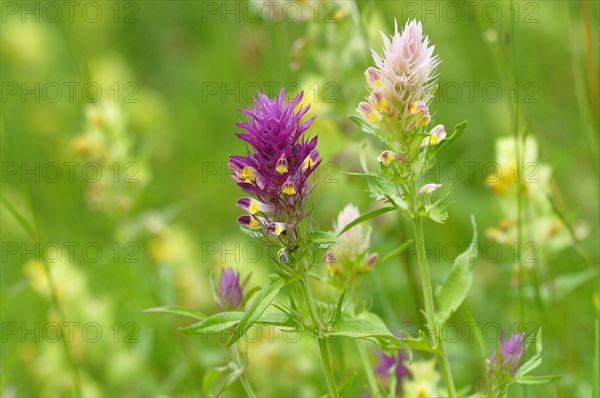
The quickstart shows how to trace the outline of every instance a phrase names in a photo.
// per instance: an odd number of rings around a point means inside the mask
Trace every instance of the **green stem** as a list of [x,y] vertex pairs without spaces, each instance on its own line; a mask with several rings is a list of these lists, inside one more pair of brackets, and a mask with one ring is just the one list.
[[368,356],[368,353],[365,346],[364,342],[361,340],[356,340],[357,347],[366,375],[371,396],[376,397],[381,396],[373,368]]
[[[419,265],[421,276],[421,280],[425,306],[426,320],[430,338],[430,343],[436,351],[441,364],[445,383],[449,397],[456,397],[456,393],[453,379],[447,355],[443,345],[443,339],[438,338],[435,322],[435,316],[434,299],[425,249],[425,243],[421,218],[418,216],[413,217],[413,224]],[[432,336],[431,332],[435,332],[437,336]]]
[[[248,397],[256,398],[256,394],[255,394],[249,381],[245,375],[245,368],[244,371],[240,377],[240,381]],[[237,344],[235,344],[231,347],[233,354],[234,360],[238,366],[242,367],[243,365],[239,353]]]
[[443,375],[447,388],[449,397],[457,397],[453,379],[451,368],[447,354],[445,348],[442,343],[440,338],[440,343],[438,352],[438,356],[441,366]]
[[322,328],[310,290],[306,277],[303,277],[300,281],[302,288],[302,292],[306,301],[314,327],[317,332],[318,343],[325,371],[326,378],[330,397],[335,398],[339,397],[339,393],[338,393],[334,375],[329,356],[328,348],[324,339],[321,335]]

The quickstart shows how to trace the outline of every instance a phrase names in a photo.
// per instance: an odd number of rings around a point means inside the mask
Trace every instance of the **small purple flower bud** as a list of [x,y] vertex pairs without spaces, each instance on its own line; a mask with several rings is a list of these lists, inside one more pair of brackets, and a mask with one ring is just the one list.
[[240,309],[243,298],[243,293],[239,281],[239,273],[231,268],[224,268],[222,271],[219,283],[219,294],[217,306],[222,311],[228,311]]
[[286,252],[285,248],[281,248],[278,252],[278,258],[280,262],[280,263],[287,264],[289,260],[288,256]]
[[371,269],[373,268],[376,262],[379,257],[379,254],[377,253],[372,253],[366,258],[365,262],[368,268]]
[[521,358],[524,352],[524,333],[514,333],[507,339],[500,338],[500,362],[497,362],[497,358],[498,354],[496,349],[492,354],[490,358],[490,366],[493,372],[501,369],[507,371],[510,375],[514,375],[519,367]]

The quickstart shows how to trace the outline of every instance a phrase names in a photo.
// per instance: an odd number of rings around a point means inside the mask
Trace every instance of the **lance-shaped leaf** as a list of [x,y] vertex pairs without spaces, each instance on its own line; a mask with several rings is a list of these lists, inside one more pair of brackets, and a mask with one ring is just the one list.
[[465,299],[471,287],[473,278],[473,266],[477,257],[477,231],[474,217],[472,217],[473,231],[472,241],[466,251],[462,253],[456,258],[448,276],[442,286],[436,291],[437,311],[435,317],[436,322],[441,325],[445,323],[454,311],[455,312]]
[[355,123],[358,125],[361,130],[362,131],[368,134],[371,134],[376,135],[376,128],[371,124],[365,121],[365,120],[358,116],[354,115],[349,115],[348,117]]
[[537,332],[535,338],[536,354],[520,367],[515,377],[517,379],[521,378],[529,373],[539,366],[542,362],[542,352],[543,348],[542,337],[542,328],[540,327]]
[[352,318],[343,316],[332,325],[329,332],[325,334],[330,337],[339,336],[367,340],[373,342],[384,352],[389,355],[392,355],[400,349],[406,349],[410,358],[412,354],[410,347],[404,340],[393,335],[382,320],[375,314],[368,312],[363,312],[357,316]]
[[184,332],[210,335],[225,331],[236,325],[243,317],[244,313],[239,311],[234,311],[232,312],[223,312],[215,314],[206,318],[201,321],[185,327],[178,328]]
[[[243,319],[245,312],[236,311],[234,312],[222,312],[206,318],[204,320],[185,327],[179,328],[181,330],[188,333],[205,334],[214,334],[218,332],[226,331],[230,329]],[[286,327],[293,326],[289,316],[284,313],[271,313],[267,314],[263,314],[256,323],[277,326]]]
[[433,146],[433,151],[430,153],[434,154],[438,152],[458,139],[463,133],[467,125],[467,121],[464,121],[455,126],[454,133],[450,136],[441,141],[438,145]]
[[544,384],[557,380],[562,376],[559,375],[549,375],[545,376],[526,376],[520,377],[514,380],[519,384],[527,384],[531,385],[540,384]]
[[310,241],[317,244],[321,247],[326,248],[334,244],[336,244],[346,248],[348,248],[348,246],[345,242],[338,238],[338,235],[332,232],[324,231],[316,231],[309,234]]
[[284,281],[279,277],[275,277],[270,282],[255,298],[240,320],[226,346],[230,346],[242,337],[250,328],[255,323],[259,320],[267,308],[275,298],[280,290],[284,285]]
[[402,245],[397,248],[393,250],[382,258],[379,262],[380,263],[386,262],[386,261],[403,253],[410,245],[414,244],[413,240],[406,240]]
[[369,220],[382,214],[384,214],[395,209],[395,207],[383,207],[370,212],[364,214],[347,224],[338,234],[338,236],[342,235],[345,232],[351,228],[357,225]]
[[147,313],[162,313],[174,315],[182,316],[199,320],[204,320],[207,316],[204,314],[187,308],[176,306],[165,306],[161,307],[156,307],[147,309],[142,312]]
[[[239,367],[233,363],[231,363],[226,366],[213,368],[206,371],[203,378],[202,387],[206,396],[219,397],[234,383],[241,377],[245,369],[244,367]],[[213,385],[217,384],[217,389],[213,391]]]
[[520,367],[515,376],[515,382],[521,384],[544,384],[560,379],[561,375],[528,376],[526,375],[539,366],[542,362],[542,352],[543,348],[542,339],[542,328],[540,327],[537,332],[535,338],[536,354]]

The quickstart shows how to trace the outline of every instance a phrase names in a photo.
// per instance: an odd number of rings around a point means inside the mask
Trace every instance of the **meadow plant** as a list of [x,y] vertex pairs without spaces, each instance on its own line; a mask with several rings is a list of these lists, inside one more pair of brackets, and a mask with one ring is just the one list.
[[460,136],[465,126],[464,122],[457,126],[454,133],[448,137],[443,125],[439,124],[431,128],[432,117],[428,107],[436,87],[436,68],[441,60],[436,56],[427,36],[423,34],[421,22],[408,21],[401,33],[397,26],[391,38],[382,33],[384,45],[382,56],[373,50],[375,67],[369,67],[365,73],[370,92],[367,102],[361,102],[358,107],[361,118],[351,117],[365,132],[377,136],[385,147],[377,159],[381,165],[379,171],[365,173],[369,179],[369,188],[372,195],[387,205],[371,213],[373,217],[388,211],[399,211],[413,227],[421,278],[421,288],[425,305],[424,312],[430,349],[437,357],[441,366],[448,396],[457,396],[449,361],[439,330],[466,297],[472,281],[472,270],[476,257],[476,233],[468,250],[457,258],[446,281],[434,296],[431,283],[422,224],[424,218],[440,223],[448,218],[445,201],[449,191],[434,201],[432,194],[441,188],[441,184],[425,182],[424,174],[435,162],[436,154]]
[[[384,206],[356,220],[360,222],[390,211],[397,211],[412,224],[421,278],[421,291],[423,295],[425,326],[424,334],[428,336],[427,351],[434,354],[441,369],[445,386],[445,394],[437,392],[435,372],[435,362],[427,362],[427,366],[420,367],[431,370],[423,373],[429,377],[413,377],[411,382],[407,382],[404,391],[407,396],[431,396],[444,395],[455,397],[457,393],[444,340],[440,333],[446,323],[466,298],[472,284],[474,266],[477,256],[477,237],[475,221],[473,237],[468,249],[457,257],[445,280],[434,293],[432,286],[423,230],[423,218],[442,224],[448,218],[447,207],[448,189],[438,199],[433,199],[433,193],[443,188],[442,184],[425,181],[425,172],[435,164],[437,153],[457,139],[463,132],[467,122],[460,123],[449,137],[443,124],[433,125],[429,106],[436,89],[436,68],[440,62],[428,38],[423,32],[421,23],[414,20],[407,22],[403,30],[399,31],[396,23],[395,33],[389,38],[382,33],[384,47],[381,55],[373,51],[375,66],[367,69],[365,74],[370,93],[366,101],[359,104],[357,109],[361,117],[351,116],[364,132],[377,136],[385,148],[377,158],[380,164],[379,171],[360,173],[369,179],[369,190]],[[503,343],[504,351],[513,352],[514,345]],[[490,383],[496,386],[497,380]]]
[[[379,170],[357,173],[368,178],[369,192],[377,209],[362,214],[356,205],[348,204],[341,210],[330,231],[320,230],[310,210],[309,199],[316,182],[312,176],[322,160],[317,146],[318,136],[308,133],[315,119],[307,117],[310,106],[303,103],[303,92],[289,99],[283,89],[272,99],[259,91],[251,108],[240,110],[246,118],[235,125],[243,131],[236,135],[246,143],[246,154],[230,156],[229,167],[233,180],[246,193],[235,203],[244,212],[236,219],[243,232],[262,242],[269,249],[273,272],[266,286],[247,289],[249,275],[242,283],[238,272],[230,268],[222,269],[219,282],[212,285],[218,312],[209,316],[179,307],[163,307],[149,310],[187,316],[197,321],[183,328],[185,332],[209,335],[218,332],[225,336],[224,344],[232,350],[231,363],[212,370],[224,376],[214,389],[208,380],[209,392],[217,396],[239,379],[248,396],[256,396],[245,373],[252,360],[238,342],[254,324],[313,334],[319,350],[329,397],[338,397],[345,384],[339,383],[330,349],[331,339],[341,337],[353,339],[360,357],[370,396],[457,396],[446,347],[440,331],[466,298],[472,283],[477,241],[476,231],[467,250],[457,257],[445,280],[433,295],[422,223],[425,218],[440,223],[446,221],[449,191],[439,183],[425,181],[425,173],[436,161],[436,154],[462,135],[466,122],[459,124],[449,136],[442,124],[434,125],[429,107],[436,85],[436,68],[440,61],[422,30],[421,22],[409,21],[401,32],[397,29],[390,39],[383,34],[384,54],[373,53],[375,65],[364,72],[370,91],[367,101],[358,104],[359,117],[351,116],[363,131],[379,138],[383,147],[378,158]],[[391,211],[397,212],[412,225],[417,252],[424,306],[424,326],[416,336],[395,336],[379,316],[369,310],[367,304],[359,301],[357,293],[363,276],[376,266],[379,254],[371,249],[371,228],[364,223],[375,217]],[[519,367],[524,351],[522,332],[500,342],[499,348],[488,361],[484,393],[495,397],[513,382],[529,382],[525,375],[540,363],[542,333],[538,331],[537,354],[524,365]],[[365,341],[375,343],[380,351],[378,365],[373,365]],[[413,351],[422,351],[434,357],[425,360],[412,360]],[[399,254],[406,247],[404,243],[387,256]],[[438,199],[433,197],[439,190],[446,190]]]

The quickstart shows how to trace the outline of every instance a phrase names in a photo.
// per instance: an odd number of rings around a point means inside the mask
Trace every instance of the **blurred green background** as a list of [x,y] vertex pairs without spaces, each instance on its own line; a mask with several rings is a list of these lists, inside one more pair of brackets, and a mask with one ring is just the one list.
[[[395,18],[400,26],[413,17],[420,20],[441,59],[438,95],[430,108],[447,129],[466,119],[469,124],[463,137],[440,156],[440,171],[431,179],[453,187],[454,204],[445,225],[425,224],[434,283],[446,272],[458,250],[448,243],[464,245],[471,237],[469,215],[476,217],[482,246],[493,244],[485,230],[500,224],[504,214],[486,180],[486,165],[495,160],[495,139],[513,135],[516,108],[520,126],[538,141],[540,162],[552,167],[550,197],[580,241],[556,247],[536,241],[534,270],[525,281],[531,291],[535,277],[547,294],[537,301],[529,294],[523,317],[514,280],[514,245],[497,244],[500,255],[481,255],[476,267],[474,287],[455,321],[467,321],[469,311],[481,324],[509,330],[544,327],[544,360],[540,373],[561,375],[554,384],[512,389],[510,394],[536,396],[591,396],[595,321],[598,317],[598,123],[598,2],[561,1],[475,2],[327,1],[271,2],[197,1],[3,2],[2,7],[1,58],[2,89],[1,322],[0,389],[2,396],[202,396],[206,370],[226,364],[226,354],[218,337],[205,339],[176,330],[187,321],[141,311],[151,307],[176,303],[210,314],[216,312],[209,281],[224,266],[235,266],[244,276],[252,272],[251,285],[263,285],[272,269],[266,252],[237,228],[235,200],[242,194],[227,172],[228,155],[243,153],[246,147],[234,135],[241,108],[249,106],[257,88],[273,97],[283,84],[291,97],[302,88],[317,120],[309,131],[318,135],[323,160],[312,199],[313,216],[325,230],[349,201],[365,212],[377,206],[365,191],[366,180],[343,172],[360,170],[360,153],[372,164],[382,145],[361,133],[347,118],[367,93],[364,71],[373,62],[368,47],[381,51],[380,31],[393,34]],[[318,396],[326,391],[315,346],[308,337],[289,344],[276,332],[272,343],[268,335],[248,346],[250,352],[249,377],[260,396]],[[418,299],[410,279],[417,276],[413,252],[401,259],[380,263],[364,280],[362,298],[398,333],[404,322],[419,322]],[[457,385],[476,387],[485,372],[476,343],[464,334],[449,350]],[[372,250],[384,255],[406,239],[410,229],[391,216],[373,220]],[[334,347],[334,364],[339,381],[360,369],[356,355],[342,339]],[[367,388],[360,372],[343,392],[347,396],[360,396]],[[238,384],[224,395],[244,394]],[[460,174],[443,166],[456,164]]]

